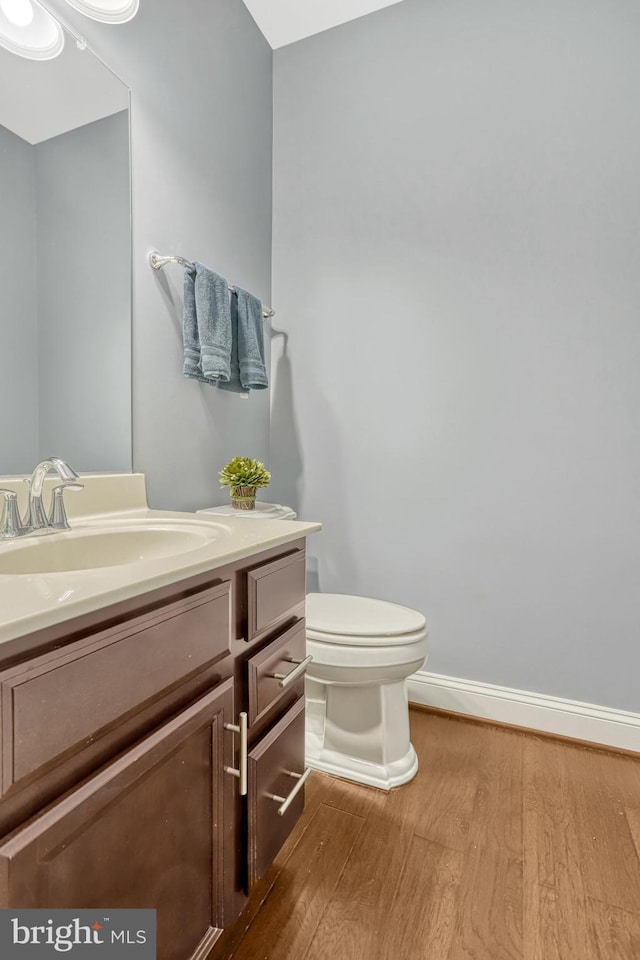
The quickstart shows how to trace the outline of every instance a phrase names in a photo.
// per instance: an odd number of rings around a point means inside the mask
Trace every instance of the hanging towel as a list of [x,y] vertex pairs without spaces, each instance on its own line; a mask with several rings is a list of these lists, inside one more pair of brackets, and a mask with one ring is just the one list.
[[264,356],[264,325],[261,302],[254,296],[238,287],[236,292],[238,303],[238,352],[241,384],[247,389],[266,389],[269,385]]
[[231,330],[232,330],[232,342],[230,362],[230,379],[224,382],[220,381],[218,385],[220,389],[239,394],[244,398],[248,398],[249,394],[241,382],[240,377],[240,368],[238,352],[238,299],[237,294],[233,292],[230,298]]
[[200,351],[195,301],[195,271],[185,270],[183,290],[183,375],[187,377],[207,382],[203,376],[200,360]]
[[[264,389],[268,387],[268,379],[264,359],[264,339],[262,305],[258,299],[241,288],[236,288],[235,294],[231,297],[237,301],[237,329],[232,323],[234,345],[231,364],[232,371],[230,383],[236,379],[236,373],[234,369],[236,341],[237,347],[238,380],[243,391],[254,389]],[[235,392],[240,392],[239,388],[220,383],[221,389],[235,389]]]
[[194,270],[185,270],[184,280],[183,335],[184,359],[183,371],[185,376],[206,382],[217,383],[229,381],[231,373],[232,326],[227,280],[196,261]]

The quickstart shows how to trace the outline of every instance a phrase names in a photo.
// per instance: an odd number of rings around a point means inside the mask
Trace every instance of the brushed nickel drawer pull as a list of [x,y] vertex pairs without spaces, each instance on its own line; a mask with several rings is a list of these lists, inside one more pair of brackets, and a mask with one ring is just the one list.
[[275,673],[268,676],[279,681],[280,688],[286,688],[303,674],[313,658],[310,654],[301,661],[295,660],[289,657],[284,658],[285,662],[291,663],[295,665],[294,669],[287,674]]
[[224,724],[225,729],[240,734],[240,747],[239,770],[233,767],[225,766],[224,771],[239,779],[239,792],[241,797],[247,795],[247,773],[248,761],[247,738],[247,713],[242,711],[239,715],[239,725],[236,725],[228,723]]
[[297,782],[287,797],[271,794],[267,794],[268,798],[281,804],[277,811],[278,816],[283,816],[297,795],[312,772],[312,768],[309,767],[301,774],[286,770],[286,774],[297,780]]

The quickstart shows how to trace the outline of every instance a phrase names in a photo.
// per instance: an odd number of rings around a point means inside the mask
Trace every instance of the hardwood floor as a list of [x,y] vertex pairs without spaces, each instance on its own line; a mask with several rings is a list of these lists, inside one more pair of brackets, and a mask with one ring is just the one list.
[[640,760],[525,733],[412,710],[412,740],[420,758],[420,772],[410,784],[386,793],[314,773],[308,783],[306,812],[242,916],[215,954],[216,960],[456,960],[640,960]]

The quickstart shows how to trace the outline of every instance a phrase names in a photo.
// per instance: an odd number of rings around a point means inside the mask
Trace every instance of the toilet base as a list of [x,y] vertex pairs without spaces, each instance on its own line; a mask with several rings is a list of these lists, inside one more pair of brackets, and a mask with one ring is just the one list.
[[[417,774],[418,760],[410,738],[407,691],[405,679],[387,683],[375,683],[360,685],[327,682],[323,683],[312,677],[306,676],[306,732],[305,743],[306,765],[330,774],[386,790],[405,783]],[[319,666],[315,662],[312,667],[317,671]]]
[[399,786],[409,781],[416,775],[418,768],[418,759],[413,746],[409,743],[409,751],[401,759],[386,763],[376,763],[360,760],[326,748],[322,748],[320,738],[307,732],[306,739],[306,766],[325,773],[384,790]]

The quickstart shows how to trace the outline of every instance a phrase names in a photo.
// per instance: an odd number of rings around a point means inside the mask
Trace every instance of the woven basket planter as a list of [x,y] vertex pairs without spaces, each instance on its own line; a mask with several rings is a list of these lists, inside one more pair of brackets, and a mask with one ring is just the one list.
[[231,488],[231,499],[232,505],[235,509],[244,510],[255,510],[256,492],[257,488],[253,486],[239,486]]

